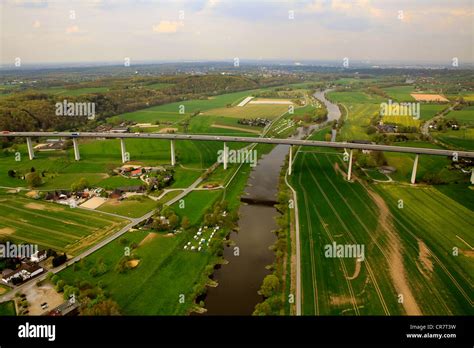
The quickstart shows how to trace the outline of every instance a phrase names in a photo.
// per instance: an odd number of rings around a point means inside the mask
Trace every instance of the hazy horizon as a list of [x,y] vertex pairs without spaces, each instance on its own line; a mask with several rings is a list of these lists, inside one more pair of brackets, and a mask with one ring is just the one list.
[[229,0],[164,1],[128,0],[49,1],[44,0],[3,0],[1,4],[1,26],[0,65],[14,67],[15,59],[20,58],[23,65],[44,64],[119,64],[128,58],[130,63],[191,62],[233,61],[235,57],[242,61],[288,61],[295,62],[342,61],[347,57],[349,62],[398,62],[407,64],[432,63],[447,66],[456,58],[461,66],[474,63],[472,44],[474,40],[474,2],[469,0],[444,1],[438,0],[402,1],[336,0],[276,1],[233,2]]

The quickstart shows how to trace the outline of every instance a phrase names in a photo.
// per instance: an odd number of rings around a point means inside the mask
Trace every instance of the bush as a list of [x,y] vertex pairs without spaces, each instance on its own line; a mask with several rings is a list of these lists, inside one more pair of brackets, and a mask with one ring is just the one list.
[[67,257],[65,253],[62,255],[60,255],[53,258],[52,263],[53,267],[57,267],[61,265],[67,261]]
[[66,284],[65,284],[64,280],[59,280],[56,285],[55,289],[57,292],[61,292],[63,291]]

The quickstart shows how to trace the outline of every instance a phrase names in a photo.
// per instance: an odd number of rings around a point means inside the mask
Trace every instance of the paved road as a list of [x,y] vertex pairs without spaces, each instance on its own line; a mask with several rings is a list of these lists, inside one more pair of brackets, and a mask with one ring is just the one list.
[[[330,142],[324,141],[302,140],[291,138],[285,139],[258,137],[244,137],[224,136],[202,135],[170,134],[144,133],[127,133],[117,134],[113,133],[91,132],[74,133],[70,132],[10,132],[8,133],[0,133],[0,137],[64,137],[75,138],[79,137],[84,138],[121,138],[119,139],[133,138],[171,140],[184,140],[207,141],[256,143],[278,144],[289,145],[306,146],[368,150],[390,152],[420,154],[444,156],[454,156],[454,152],[450,150],[408,147],[370,144],[362,144],[346,142]],[[474,158],[474,152],[464,151],[456,151],[458,157],[463,157]]]
[[455,108],[454,107],[458,105],[459,104],[456,104],[446,109],[431,119],[425,122],[421,128],[421,130],[422,134],[430,138],[432,138],[429,132],[429,126],[436,121],[442,118]]
[[300,241],[300,235],[299,216],[297,198],[297,193],[289,183],[288,180],[288,171],[285,175],[285,182],[292,192],[294,204],[295,226],[295,233],[296,239],[295,237],[296,261],[296,315],[300,316],[302,311],[301,304],[302,304],[301,297],[301,263],[300,248],[301,250]]

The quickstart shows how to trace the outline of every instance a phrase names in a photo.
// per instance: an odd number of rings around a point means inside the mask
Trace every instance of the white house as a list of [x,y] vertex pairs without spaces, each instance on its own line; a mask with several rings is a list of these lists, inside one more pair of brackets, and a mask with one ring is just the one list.
[[31,261],[37,263],[47,258],[47,251],[45,250],[40,250],[42,251],[38,251],[31,255],[30,260]]

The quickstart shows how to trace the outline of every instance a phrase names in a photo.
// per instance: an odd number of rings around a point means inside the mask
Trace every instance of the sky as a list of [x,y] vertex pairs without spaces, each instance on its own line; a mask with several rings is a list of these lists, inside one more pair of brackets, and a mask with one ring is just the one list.
[[236,57],[243,62],[247,59],[304,61],[309,60],[361,61],[376,62],[391,61],[451,63],[455,58],[460,65],[474,62],[474,0],[296,0],[292,1],[274,0],[178,0],[174,1],[140,0],[0,0],[0,63],[13,66],[16,60],[22,64],[84,62],[111,62],[170,61],[202,61],[217,60],[233,62]]

